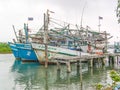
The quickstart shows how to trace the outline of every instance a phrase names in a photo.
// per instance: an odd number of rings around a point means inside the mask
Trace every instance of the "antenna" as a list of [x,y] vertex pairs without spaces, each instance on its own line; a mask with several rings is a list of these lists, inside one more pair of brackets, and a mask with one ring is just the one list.
[[81,27],[82,27],[83,15],[85,7],[87,3],[87,1],[86,1],[82,10],[81,21]]

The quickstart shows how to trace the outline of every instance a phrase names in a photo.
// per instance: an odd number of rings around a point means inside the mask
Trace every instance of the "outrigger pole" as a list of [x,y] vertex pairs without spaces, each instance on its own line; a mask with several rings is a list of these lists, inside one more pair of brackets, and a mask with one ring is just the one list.
[[15,35],[15,36],[18,42],[18,37],[16,33],[14,25],[12,25]]

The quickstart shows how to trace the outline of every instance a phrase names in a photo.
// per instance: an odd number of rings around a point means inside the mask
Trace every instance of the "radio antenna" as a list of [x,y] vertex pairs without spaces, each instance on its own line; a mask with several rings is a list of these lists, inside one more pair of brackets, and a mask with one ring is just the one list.
[[81,29],[82,27],[83,16],[86,4],[87,4],[87,1],[86,1],[82,10],[81,21]]

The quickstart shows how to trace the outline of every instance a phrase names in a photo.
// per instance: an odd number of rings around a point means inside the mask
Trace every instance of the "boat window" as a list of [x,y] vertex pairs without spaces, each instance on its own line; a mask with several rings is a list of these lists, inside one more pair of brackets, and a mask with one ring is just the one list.
[[61,41],[61,44],[64,45],[65,43],[65,41]]

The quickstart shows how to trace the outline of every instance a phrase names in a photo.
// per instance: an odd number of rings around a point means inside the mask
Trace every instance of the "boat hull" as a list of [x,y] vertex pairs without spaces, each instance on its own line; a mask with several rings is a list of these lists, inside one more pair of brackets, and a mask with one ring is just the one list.
[[37,57],[34,51],[31,46],[31,44],[17,43],[10,43],[9,41],[9,46],[10,46],[15,57],[15,58],[19,58],[23,61],[27,61],[36,62],[38,61]]
[[[52,59],[62,57],[70,56],[74,56],[85,55],[90,55],[88,53],[84,53],[79,51],[72,50],[59,47],[51,46],[48,45],[48,63],[56,63],[55,60]],[[42,63],[46,62],[45,61],[45,45],[44,44],[40,44],[32,43],[32,46],[35,51],[36,54],[39,62]]]
[[16,44],[9,42],[8,43],[9,45],[15,58],[18,59],[22,59],[20,57],[19,50],[16,45]]

